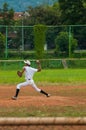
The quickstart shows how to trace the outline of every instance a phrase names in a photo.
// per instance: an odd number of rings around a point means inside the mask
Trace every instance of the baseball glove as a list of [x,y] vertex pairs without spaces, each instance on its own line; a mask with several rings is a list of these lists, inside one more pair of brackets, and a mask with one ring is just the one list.
[[22,77],[22,73],[19,71],[17,71],[17,75],[20,77]]

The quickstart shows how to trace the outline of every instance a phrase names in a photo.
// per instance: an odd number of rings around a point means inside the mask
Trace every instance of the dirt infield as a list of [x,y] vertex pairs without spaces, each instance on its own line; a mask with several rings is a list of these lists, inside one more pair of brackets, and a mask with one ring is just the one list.
[[[85,106],[86,108],[86,86],[47,86],[45,87],[41,86],[39,87],[46,91],[50,93],[51,95],[52,96],[48,98],[41,94],[36,92],[33,88],[29,87],[23,88],[21,88],[19,95],[18,100],[12,100],[11,98],[15,93],[16,86],[10,85],[0,85],[0,107],[1,109],[5,108],[5,111],[7,107],[7,111],[10,107],[16,107],[20,108],[32,106],[37,107],[35,106],[39,107],[46,106],[50,107],[67,106]],[[86,126],[4,126],[0,126],[0,130],[32,130],[64,130],[86,130]]]
[[[20,93],[18,97],[18,100],[15,101],[10,98],[15,94],[15,91],[16,87],[11,85],[12,86],[6,85],[8,86],[0,86],[0,107],[7,107],[22,106],[26,107],[28,106],[32,106],[30,105],[35,106],[68,106],[81,105],[85,105],[86,103],[86,97],[85,99],[86,93],[83,92],[83,94],[80,90],[81,90],[86,89],[86,86],[64,86],[66,87],[62,86],[51,86],[43,87],[43,89],[51,94],[51,97],[48,98],[41,94],[36,92],[37,91],[33,90],[34,89],[30,87],[22,88],[21,87]],[[41,86],[40,88],[42,88]],[[78,90],[76,89],[80,89]]]
[[49,126],[45,125],[47,126],[42,126],[38,125],[40,126],[16,126],[18,127],[14,126],[10,126],[6,127],[7,126],[0,127],[0,130],[86,130],[86,126],[51,126],[53,125]]

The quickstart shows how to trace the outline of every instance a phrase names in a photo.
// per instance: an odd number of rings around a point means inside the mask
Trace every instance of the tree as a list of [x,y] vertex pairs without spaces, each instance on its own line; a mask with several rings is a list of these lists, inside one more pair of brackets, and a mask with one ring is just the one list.
[[3,9],[1,10],[2,20],[2,24],[5,25],[13,25],[14,23],[14,18],[13,20],[14,16],[14,11],[11,7],[9,10],[9,7],[7,3],[4,3],[3,5]]
[[78,24],[85,24],[86,23],[86,19],[85,15],[86,13],[86,9],[83,3],[83,0],[59,0],[59,4],[61,12],[61,23],[64,24],[75,24],[73,25]]
[[53,8],[53,6],[49,7],[51,6],[40,6],[33,8],[34,7],[29,7],[28,11],[30,15],[30,17],[28,19],[29,25],[41,24],[50,25],[58,25],[59,23],[59,11],[56,11],[57,6],[55,4]]
[[[69,49],[70,49],[72,50],[70,50],[72,54],[77,46],[77,41],[73,36],[72,34],[70,38],[70,43],[69,42],[69,37],[68,32],[60,32],[58,36],[56,37],[55,41],[56,45],[56,49],[55,52],[57,53],[61,52],[62,53],[66,53],[68,56],[69,52]],[[69,44],[70,44],[70,48],[69,48]]]

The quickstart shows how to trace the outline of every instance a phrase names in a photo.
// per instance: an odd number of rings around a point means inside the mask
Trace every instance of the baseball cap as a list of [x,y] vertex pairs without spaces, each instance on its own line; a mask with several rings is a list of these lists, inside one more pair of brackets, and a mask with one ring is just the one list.
[[29,65],[31,65],[31,62],[28,60],[26,60],[23,62]]

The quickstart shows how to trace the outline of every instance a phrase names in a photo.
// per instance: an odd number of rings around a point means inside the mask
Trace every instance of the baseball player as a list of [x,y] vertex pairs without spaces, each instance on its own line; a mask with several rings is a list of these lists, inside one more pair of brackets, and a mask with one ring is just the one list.
[[38,69],[34,68],[33,68],[29,65],[31,65],[31,62],[29,60],[25,60],[27,61],[24,61],[25,65],[20,73],[20,71],[17,72],[17,73],[19,77],[22,77],[23,73],[25,74],[25,79],[26,81],[22,83],[19,83],[17,86],[15,96],[12,97],[13,100],[16,100],[17,98],[21,87],[24,87],[30,85],[38,92],[42,93],[43,94],[47,96],[45,97],[50,97],[50,94],[49,94],[42,90],[38,88],[34,82],[33,77],[33,76],[35,73],[36,72],[40,72],[41,70],[41,65],[39,60],[36,61],[37,65],[38,65]]

